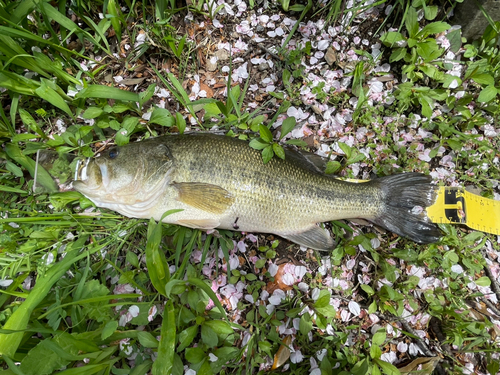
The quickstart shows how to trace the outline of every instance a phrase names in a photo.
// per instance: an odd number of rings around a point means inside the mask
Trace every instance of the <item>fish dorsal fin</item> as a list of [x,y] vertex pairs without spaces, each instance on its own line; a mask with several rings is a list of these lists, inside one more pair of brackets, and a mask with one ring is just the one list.
[[335,241],[331,237],[327,231],[323,229],[316,225],[303,232],[292,234],[284,234],[276,233],[280,236],[296,243],[317,250],[328,251],[332,250],[335,246]]
[[207,212],[216,214],[220,214],[224,212],[232,205],[234,198],[230,192],[219,186],[207,183],[189,182],[185,182],[181,183],[174,183],[172,184],[179,192],[178,200],[184,203]]
[[310,170],[317,173],[324,174],[326,169],[326,164],[328,160],[318,155],[308,152],[301,151],[297,151],[292,149],[285,149],[285,159],[287,158],[293,162],[297,165],[302,167],[302,168]]

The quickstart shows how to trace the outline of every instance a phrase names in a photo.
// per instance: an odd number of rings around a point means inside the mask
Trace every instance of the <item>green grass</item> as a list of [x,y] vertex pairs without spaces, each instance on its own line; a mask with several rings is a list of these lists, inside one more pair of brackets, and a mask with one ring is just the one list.
[[[453,174],[440,182],[477,186],[485,197],[493,198],[500,178],[499,137],[486,137],[484,125],[499,124],[499,80],[498,25],[491,24],[480,41],[464,42],[456,31],[446,35],[451,51],[465,50],[461,61],[445,59],[447,50],[435,41],[450,25],[436,20],[436,8],[424,2],[396,2],[404,15],[399,30],[381,35],[383,57],[408,77],[392,94],[394,101],[385,103],[371,99],[370,84],[388,74],[374,70],[380,62],[359,44],[355,51],[362,60],[344,73],[350,79],[343,90],[324,90],[325,82],[317,84],[308,77],[301,62],[311,59],[311,43],[281,54],[277,65],[284,83],[255,109],[249,108],[251,77],[239,85],[226,85],[228,96],[191,101],[185,84],[196,71],[196,44],[187,31],[178,35],[178,17],[184,17],[186,9],[177,9],[172,1],[41,2],[0,0],[0,127],[0,322],[0,374],[184,374],[188,368],[201,374],[244,374],[268,372],[275,360],[291,374],[400,374],[419,356],[430,374],[436,366],[449,373],[463,373],[465,357],[475,355],[477,371],[496,373],[499,368],[495,307],[482,293],[490,286],[495,291],[487,264],[500,249],[497,236],[444,225],[441,243],[422,246],[404,239],[340,221],[330,227],[340,241],[332,253],[303,252],[286,241],[265,235],[255,238],[228,231],[210,233],[143,220],[125,218],[110,211],[94,209],[90,201],[76,192],[56,192],[52,176],[41,175],[46,193],[32,194],[35,151],[48,148],[89,157],[111,140],[118,145],[160,134],[208,129],[215,120],[220,129],[245,140],[264,153],[262,158],[283,157],[284,141],[300,121],[282,118],[288,109],[301,103],[300,89],[307,86],[323,103],[351,111],[353,121],[343,125],[344,132],[326,140],[335,147],[326,171],[355,178],[371,172],[382,175],[405,171],[437,171],[442,154],[453,155]],[[283,287],[282,275],[272,272],[284,255],[304,261],[305,272],[286,294],[272,293],[276,286]],[[267,12],[288,8],[305,21],[315,12],[327,18],[330,27],[340,15],[340,2],[331,1],[324,9],[282,1]],[[137,91],[105,85],[107,74],[133,73],[139,66],[154,76]],[[222,24],[230,20],[197,1],[190,8],[203,22],[219,17]],[[418,354],[398,352],[405,361],[392,365],[385,360],[398,344],[421,348]],[[166,87],[176,102],[178,111],[161,108],[155,90]],[[133,45],[142,31],[149,37],[121,57],[120,41]],[[417,137],[420,130],[428,134],[416,142],[402,143],[403,136]],[[307,150],[309,144],[298,138],[285,141]],[[463,67],[459,78],[449,74],[455,63]],[[425,14],[425,26],[415,19],[420,8]],[[280,302],[272,305],[262,292],[267,291]],[[349,145],[362,128],[365,132],[356,145]],[[170,61],[171,72],[163,70],[164,61]],[[439,362],[428,358],[437,355],[442,350]],[[289,39],[299,37],[298,26]],[[419,340],[419,329],[429,336]],[[246,252],[235,250],[246,245]]]

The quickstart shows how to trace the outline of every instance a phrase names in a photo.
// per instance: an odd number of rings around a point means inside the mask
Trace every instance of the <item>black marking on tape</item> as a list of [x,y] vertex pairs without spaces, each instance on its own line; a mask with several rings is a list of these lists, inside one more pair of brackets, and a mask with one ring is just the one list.
[[459,188],[447,188],[444,198],[445,217],[451,222],[454,223],[466,224],[466,205],[465,198],[463,194],[463,189]]

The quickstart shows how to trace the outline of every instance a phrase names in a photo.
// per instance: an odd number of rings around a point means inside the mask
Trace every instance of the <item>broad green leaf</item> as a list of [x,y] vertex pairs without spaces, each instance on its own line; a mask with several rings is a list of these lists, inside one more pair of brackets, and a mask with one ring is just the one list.
[[305,336],[312,330],[313,324],[308,313],[305,313],[300,319],[299,326],[299,330],[301,334]]
[[207,356],[203,349],[201,347],[198,347],[194,348],[187,348],[185,351],[185,356],[187,361],[191,363],[195,364],[199,363],[204,360]]
[[137,337],[140,343],[143,347],[150,348],[157,348],[159,344],[158,340],[150,333],[145,331],[142,331],[138,332]]
[[444,22],[433,22],[428,24],[418,33],[417,37],[426,37],[429,35],[433,34],[437,34],[447,30],[450,28],[450,25]]
[[410,38],[414,38],[417,34],[419,29],[418,16],[416,11],[415,8],[414,8],[410,6],[405,16],[405,26],[408,32]]
[[321,314],[327,318],[334,318],[336,315],[336,311],[332,305],[327,305],[329,306],[323,307],[315,308],[316,312],[320,314]]
[[234,333],[233,329],[227,322],[219,320],[208,320],[204,322],[204,324],[212,329],[219,335],[226,335]]
[[417,54],[425,61],[423,62],[428,62],[432,61],[441,56],[444,51],[444,49],[438,47],[437,42],[433,39],[425,42],[421,42],[417,43],[417,50],[416,48]]
[[281,139],[294,129],[295,125],[296,125],[296,121],[295,117],[291,116],[290,116],[283,121],[281,131],[280,139]]
[[264,164],[265,164],[271,160],[273,158],[274,154],[273,148],[272,145],[268,145],[268,146],[264,148],[262,153],[263,159]]
[[385,330],[381,330],[379,331],[378,331],[373,335],[372,342],[373,345],[378,345],[380,346],[384,344],[386,338],[386,334]]
[[370,296],[374,295],[375,293],[375,292],[372,287],[366,284],[361,284],[361,289]]
[[483,85],[493,85],[495,84],[495,80],[493,76],[491,74],[485,73],[481,73],[479,74],[475,74],[470,77],[471,78],[477,83]]
[[422,108],[422,114],[424,117],[431,118],[433,111],[433,104],[432,99],[424,95],[419,95],[420,99],[420,103]]
[[175,122],[180,134],[183,134],[185,130],[186,126],[186,122],[184,118],[181,113],[177,112],[176,113],[176,120]]
[[447,33],[446,36],[450,43],[450,51],[457,53],[460,49],[462,44],[461,37],[461,31],[462,30],[458,29]]
[[176,350],[180,353],[187,347],[189,346],[197,335],[199,326],[198,325],[194,325],[189,327],[182,331],[179,335],[179,345]]
[[489,102],[494,99],[497,95],[498,91],[494,85],[490,85],[486,87],[485,87],[480,93],[477,100],[481,103],[485,103]]
[[428,64],[423,64],[420,66],[420,70],[425,73],[425,74],[431,78],[439,81],[441,78],[445,78],[438,75],[443,75],[443,73],[438,70],[435,66]]
[[217,346],[218,342],[218,337],[214,330],[213,330],[208,326],[204,324],[201,327],[201,336],[203,343],[209,347],[209,348],[213,348]]
[[128,251],[126,255],[126,261],[128,262],[133,266],[137,268],[139,267],[139,260],[137,254],[131,251]]
[[[130,375],[147,375],[149,372],[153,364],[153,361],[149,360],[147,360],[139,364],[135,363],[129,374]],[[174,374],[174,371],[171,372]]]
[[352,148],[343,142],[340,142],[339,140],[338,145],[342,151],[343,151],[347,158],[350,158],[352,152]]
[[260,123],[259,127],[260,137],[266,142],[271,143],[273,139],[272,133],[271,132],[268,127]]
[[86,365],[81,367],[71,368],[57,373],[57,375],[90,375],[98,373],[105,370],[105,369],[110,367],[108,363],[103,363],[105,364],[91,365]]
[[340,170],[341,168],[341,163],[337,161],[328,161],[326,165],[326,168],[325,173],[328,174],[333,174]]
[[93,119],[99,116],[103,113],[104,113],[103,109],[96,107],[89,107],[82,115],[83,118],[86,119]]
[[118,326],[118,322],[113,320],[112,321],[108,321],[104,327],[101,333],[101,339],[104,340],[111,336],[117,330]]
[[167,301],[165,308],[161,330],[161,337],[158,348],[158,356],[153,365],[152,372],[153,375],[171,375],[171,371],[174,363],[175,348],[176,340],[176,330],[175,311],[172,299]]
[[389,363],[379,359],[378,358],[374,358],[374,362],[379,366],[386,375],[400,375],[400,371],[393,365]]
[[459,86],[462,84],[462,80],[458,77],[454,76],[450,74],[445,74],[443,80],[442,79],[443,87],[445,88],[449,88],[452,84],[455,85],[455,84]]
[[479,286],[486,287],[491,285],[491,281],[488,276],[484,276],[480,278],[476,280],[475,279],[475,283]]
[[370,347],[370,356],[372,359],[379,358],[382,354],[382,352],[379,346],[374,344],[373,343]]
[[431,20],[435,19],[438,13],[439,8],[435,5],[426,5],[424,8],[424,13],[425,19],[430,21]]
[[383,34],[381,38],[380,38],[383,44],[389,47],[393,47],[395,43],[405,40],[404,36],[401,33],[397,32],[388,32],[384,34]]
[[269,144],[269,143],[264,141],[261,137],[252,139],[250,143],[249,142],[250,147],[251,147],[257,150],[262,150],[270,145]]
[[406,56],[407,52],[407,49],[404,47],[400,47],[402,48],[395,48],[390,57],[389,62],[394,62],[398,61],[402,59]]
[[151,115],[151,117],[149,121],[151,123],[155,123],[164,126],[170,127],[174,125],[175,124],[175,120],[171,113],[166,109],[156,107],[153,111]]
[[120,129],[119,129],[115,136],[115,142],[117,146],[122,146],[128,144],[130,136],[132,133],[127,130],[123,128],[122,128]]
[[322,289],[318,298],[315,302],[314,305],[315,308],[320,308],[328,306],[330,304],[330,300],[331,296],[327,289]]
[[453,139],[447,139],[446,141],[449,146],[455,151],[459,151],[461,150],[463,146],[463,142]]
[[278,156],[279,158],[284,159],[285,159],[285,152],[282,146],[276,143],[273,143],[272,146],[273,146],[273,150],[274,154]]
[[357,151],[356,150],[356,154],[351,155],[351,157],[349,157],[346,163],[348,165],[356,163],[366,159],[366,157],[365,155],[361,153],[357,153],[359,151]]

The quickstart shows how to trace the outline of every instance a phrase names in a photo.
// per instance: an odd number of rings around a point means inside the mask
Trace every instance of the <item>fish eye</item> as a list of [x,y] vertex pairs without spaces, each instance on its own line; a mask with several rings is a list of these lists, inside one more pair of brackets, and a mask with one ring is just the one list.
[[116,158],[118,155],[119,154],[118,150],[114,149],[111,149],[108,154],[109,158],[112,159]]

